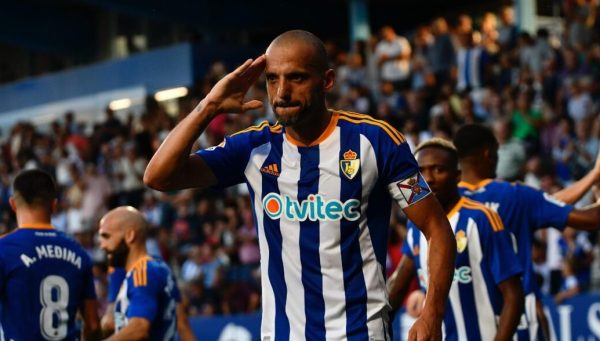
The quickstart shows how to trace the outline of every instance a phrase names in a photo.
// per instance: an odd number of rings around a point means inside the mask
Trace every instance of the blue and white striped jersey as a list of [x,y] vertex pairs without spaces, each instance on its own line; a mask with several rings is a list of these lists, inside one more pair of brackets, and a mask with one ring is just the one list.
[[484,204],[499,214],[505,227],[515,236],[517,244],[517,253],[524,271],[523,280],[523,286],[525,294],[533,293],[537,290],[534,276],[531,250],[533,243],[533,235],[536,230],[547,227],[554,227],[561,230],[565,228],[568,216],[574,207],[563,203],[543,192],[519,183],[513,184],[499,180],[485,179],[476,186],[462,181],[459,184],[459,192],[463,195]]
[[149,340],[155,340],[170,341],[175,340],[176,326],[176,282],[167,264],[161,261],[154,260],[150,257],[144,257],[138,260],[126,274],[116,298],[114,308],[115,333],[126,327],[130,318],[139,317],[150,321],[150,327]]
[[[512,246],[511,239],[497,214],[481,204],[461,196],[459,201],[447,215],[456,238],[457,250],[454,279],[450,289],[449,299],[444,318],[444,335],[446,340],[493,340],[497,332],[497,318],[500,314],[503,303],[502,296],[498,288],[498,284],[510,278],[521,274],[522,270]],[[411,258],[415,263],[420,284],[426,290],[428,282],[428,243],[423,234],[409,220],[407,236],[403,246],[403,254]]]
[[269,126],[267,122],[232,135],[218,146],[197,152],[212,170],[222,187],[245,182],[249,189],[254,210],[261,255],[263,311],[261,329],[261,340],[386,340],[389,307],[384,274],[389,220],[392,197],[404,208],[422,199],[431,192],[418,171],[418,166],[402,135],[386,123],[361,114],[332,111],[332,119],[321,137],[309,147],[295,141],[281,125]]
[[484,204],[499,214],[507,230],[511,232],[516,240],[517,254],[523,270],[523,289],[526,297],[525,306],[526,331],[519,327],[518,336],[519,340],[537,339],[538,327],[535,302],[538,289],[533,268],[532,253],[533,235],[536,230],[547,227],[554,227],[561,230],[565,228],[568,216],[573,209],[573,206],[565,204],[543,192],[519,183],[513,184],[499,180],[487,179],[475,185],[464,182],[459,182],[459,192],[463,195]]

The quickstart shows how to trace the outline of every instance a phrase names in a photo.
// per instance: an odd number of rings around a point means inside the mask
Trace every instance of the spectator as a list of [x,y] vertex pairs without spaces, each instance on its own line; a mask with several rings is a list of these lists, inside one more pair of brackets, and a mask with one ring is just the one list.
[[410,84],[410,66],[411,48],[407,39],[397,34],[391,26],[384,26],[381,30],[381,39],[375,49],[375,53],[379,67],[381,80],[392,82],[396,90],[405,90],[409,88]]
[[510,121],[501,119],[494,122],[494,132],[499,144],[498,153],[498,160],[496,172],[498,178],[510,181],[514,181],[522,178],[526,159],[525,147],[523,147],[522,142],[512,137],[512,127]]

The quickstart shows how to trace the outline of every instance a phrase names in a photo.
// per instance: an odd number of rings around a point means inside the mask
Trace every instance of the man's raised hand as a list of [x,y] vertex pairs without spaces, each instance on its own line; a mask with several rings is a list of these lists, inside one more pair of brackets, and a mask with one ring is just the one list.
[[244,102],[245,96],[249,89],[256,81],[264,70],[266,63],[266,58],[264,54],[255,59],[249,59],[232,72],[228,74],[216,83],[204,100],[208,104],[216,106],[215,113],[241,113],[250,110],[262,108],[263,104],[261,101],[255,100]]

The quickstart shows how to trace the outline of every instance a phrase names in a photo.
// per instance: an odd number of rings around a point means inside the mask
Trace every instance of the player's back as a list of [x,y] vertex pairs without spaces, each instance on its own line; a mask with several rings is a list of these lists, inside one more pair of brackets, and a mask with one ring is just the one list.
[[0,289],[1,315],[0,321],[5,340],[78,340],[80,333],[75,324],[76,313],[85,299],[95,299],[91,259],[79,244],[62,233],[44,225],[33,228],[21,227],[0,239]]
[[[503,300],[498,284],[510,277],[519,275],[522,270],[510,244],[510,240],[497,214],[482,205],[467,198],[461,198],[447,216],[456,238],[457,248],[454,277],[450,290],[444,320],[444,334],[446,340],[459,340],[472,339],[491,340],[497,332],[496,316],[500,316]],[[403,253],[415,261],[420,286],[426,290],[428,283],[428,242],[422,232],[409,220],[407,235],[403,248]]]
[[166,263],[148,257],[144,257],[134,264],[131,270],[127,272],[126,277],[120,289],[115,302],[115,326],[117,332],[127,326],[128,320],[136,317],[148,320],[151,326],[148,340],[174,340],[176,329],[176,305],[177,293],[176,284],[172,274]]
[[516,239],[518,256],[524,269],[523,283],[525,294],[533,293],[536,289],[531,258],[531,249],[533,241],[533,232],[538,229],[548,227],[564,228],[568,215],[573,208],[558,201],[547,194],[525,185],[518,183],[510,183],[499,180],[487,179],[475,185],[464,182],[459,182],[459,189],[461,194],[486,205],[499,214],[506,229],[510,231]]

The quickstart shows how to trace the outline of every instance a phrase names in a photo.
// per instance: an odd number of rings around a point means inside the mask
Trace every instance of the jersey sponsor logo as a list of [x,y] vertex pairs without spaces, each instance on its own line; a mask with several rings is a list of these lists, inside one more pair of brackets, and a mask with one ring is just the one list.
[[[461,266],[463,267],[456,268],[454,272],[453,282],[457,282],[463,284],[467,284],[472,282],[471,268],[467,266]],[[420,284],[422,288],[427,289],[428,285],[428,276],[422,268],[417,269],[417,276]]]
[[307,199],[300,202],[287,196],[282,196],[276,193],[269,193],[263,199],[263,205],[265,213],[272,219],[279,219],[284,218],[291,221],[303,221],[307,220],[314,221],[338,221],[342,219],[353,221],[360,219],[360,201],[356,199],[350,199],[344,202],[335,199],[329,200],[325,200],[323,196],[319,194],[310,194]]
[[351,180],[357,175],[360,168],[360,160],[361,159],[357,158],[358,154],[350,149],[343,154],[343,160],[340,160],[340,167],[341,171],[347,178]]
[[467,266],[461,266],[463,267],[456,268],[454,274],[454,281],[457,282],[464,284],[468,284],[468,283],[472,282],[471,268]]
[[421,173],[415,173],[414,175],[397,183],[396,184],[401,193],[405,200],[408,205],[418,201],[431,192],[427,184],[420,174]]
[[272,163],[261,168],[260,170],[263,174],[264,173],[279,177],[280,173],[279,168],[277,164],[278,163]]
[[461,230],[456,233],[455,237],[457,245],[457,252],[460,253],[461,253],[466,249],[467,245],[467,238],[465,232],[466,231]]

